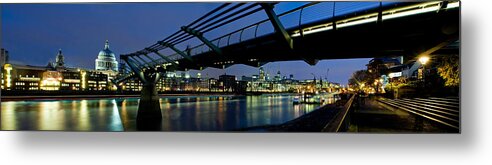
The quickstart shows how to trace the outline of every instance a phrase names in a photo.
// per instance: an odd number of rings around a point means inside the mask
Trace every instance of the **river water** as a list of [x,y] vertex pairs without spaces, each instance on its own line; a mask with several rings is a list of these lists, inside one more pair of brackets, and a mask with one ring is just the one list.
[[[321,105],[309,104],[294,105],[292,102],[294,96],[288,95],[262,95],[260,96],[165,96],[160,99],[163,118],[162,123],[162,131],[226,131],[249,127],[283,123],[301,116],[314,110]],[[26,101],[17,101],[1,102],[1,130],[43,130],[76,131],[138,131],[136,128],[136,118],[139,98],[117,98],[115,99],[60,100]],[[329,100],[330,104],[334,100]]]

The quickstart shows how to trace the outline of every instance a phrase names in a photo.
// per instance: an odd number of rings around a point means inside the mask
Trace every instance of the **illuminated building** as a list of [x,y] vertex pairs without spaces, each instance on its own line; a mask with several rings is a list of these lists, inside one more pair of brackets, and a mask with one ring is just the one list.
[[49,91],[58,90],[70,90],[74,91],[85,90],[108,90],[108,78],[106,74],[100,72],[70,68],[66,68],[62,70],[54,70],[50,67],[46,67],[12,64],[5,64],[2,70],[4,82],[5,80],[4,90],[15,90],[28,91],[45,90]]
[[83,71],[80,71],[81,77],[81,82],[80,86],[81,88],[79,89],[84,90],[87,88],[87,72]]
[[260,66],[259,71],[259,80],[261,81],[265,81],[266,80],[265,76],[265,72],[262,66],[261,68]]
[[95,61],[95,69],[96,71],[111,72],[118,72],[118,63],[116,59],[115,55],[109,48],[109,44],[108,40],[106,40],[104,49],[99,52],[98,57]]
[[61,73],[57,71],[44,71],[42,75],[42,79],[40,83],[40,89],[49,91],[58,90],[60,89],[60,85],[63,78]]
[[99,91],[108,90],[108,75],[105,74],[101,72],[93,71],[91,72],[87,72],[87,85],[86,90],[93,91]]
[[213,78],[211,78],[207,81],[209,82],[209,87],[208,87],[210,91],[214,91],[214,92],[218,91],[219,87],[219,83],[217,79]]
[[142,83],[138,80],[130,79],[132,80],[129,80],[125,81],[122,87],[123,92],[124,91],[128,91],[135,92],[141,91],[143,84],[144,83]]
[[[4,75],[2,71],[2,83],[5,83],[5,89],[10,90],[12,87],[12,65],[9,64],[5,64],[3,68],[5,70],[5,74]],[[3,87],[2,89],[4,89]]]
[[[158,92],[167,92],[171,91],[188,92],[206,92],[210,91],[209,85],[209,81],[205,79],[198,78],[192,77],[189,74],[185,73],[167,72],[162,78],[157,81],[156,87]],[[119,84],[122,91],[133,92],[137,92],[142,89],[143,83],[136,79],[131,79],[126,81]]]
[[[70,68],[65,65],[65,59],[62,52],[58,51],[55,62],[51,62],[46,66],[35,66],[11,64],[7,64],[2,67],[2,76],[3,84],[2,89],[13,91],[103,91],[116,90],[110,81],[110,74],[102,70],[90,70],[78,68]],[[292,75],[288,78],[282,78],[279,71],[272,79],[268,78],[268,74],[261,67],[258,75],[254,75],[250,77],[243,76],[239,82],[234,75],[221,75],[218,79],[212,78],[208,78],[208,74],[203,80],[201,74],[197,74],[197,77],[191,77],[187,71],[183,72],[168,72],[160,79],[156,85],[158,92],[241,92],[239,93],[250,92],[295,92],[312,83],[295,81]],[[120,92],[140,92],[144,84],[136,79],[131,79],[118,84]],[[120,71],[126,70],[122,64]],[[329,85],[321,84],[323,88]],[[112,73],[116,73],[111,70]]]
[[5,64],[3,68],[4,68],[4,79],[6,83],[5,85],[5,89],[8,90],[39,90],[40,83],[43,72],[47,69],[44,67],[26,66],[11,64]]
[[278,70],[277,74],[274,79],[276,81],[281,81],[282,79],[280,70],[279,72]]
[[36,66],[12,64],[8,63],[2,66],[2,78],[3,82],[2,89],[17,91],[56,91],[60,90],[65,91],[78,91],[89,90],[93,91],[95,90],[99,91],[108,90],[108,76],[101,72],[90,70],[86,70],[78,68],[70,68],[65,66],[65,60],[61,51],[59,50],[54,63],[49,62],[47,66]]
[[[107,80],[111,80],[118,75],[118,71],[126,68],[124,67],[126,66],[118,67],[118,62],[116,59],[115,55],[109,48],[109,42],[107,39],[105,43],[104,49],[99,52],[98,57],[95,61],[95,70],[96,72],[100,72],[106,74]],[[103,82],[99,80],[89,80],[88,84],[88,90],[102,89],[117,90],[116,86],[109,81]]]
[[85,86],[85,80],[83,80],[84,82],[82,85],[82,79],[81,81],[82,75],[82,73],[78,71],[66,71],[61,73],[63,78],[63,80],[61,83],[60,91],[61,90],[79,90],[83,89],[80,87],[84,84]]
[[198,83],[197,88],[198,88],[197,91],[200,92],[210,91],[209,87],[208,89],[209,85],[209,81],[208,80],[199,79],[200,81],[196,83]]

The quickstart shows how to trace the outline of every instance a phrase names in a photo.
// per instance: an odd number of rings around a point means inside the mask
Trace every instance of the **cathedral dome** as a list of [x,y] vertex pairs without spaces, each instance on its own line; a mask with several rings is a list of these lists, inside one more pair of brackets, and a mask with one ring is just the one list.
[[109,49],[109,42],[106,40],[104,49],[99,52],[98,57],[95,61],[95,69],[101,71],[111,71],[118,72],[118,63],[115,57],[115,54],[110,50]]
[[106,41],[104,49],[99,52],[98,57],[100,59],[110,58],[111,59],[116,59],[115,56],[115,55],[109,48],[109,43],[106,39]]

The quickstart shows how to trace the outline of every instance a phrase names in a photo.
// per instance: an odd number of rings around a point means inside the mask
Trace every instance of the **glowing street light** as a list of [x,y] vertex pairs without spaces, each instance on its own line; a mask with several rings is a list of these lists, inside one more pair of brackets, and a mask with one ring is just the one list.
[[378,85],[379,82],[377,78],[374,82],[375,88],[375,92],[378,93],[379,91],[379,83]]
[[418,59],[419,61],[422,65],[422,79],[424,84],[423,84],[425,88],[425,64],[429,61],[429,57],[427,56],[422,56]]
[[423,56],[418,59],[421,64],[424,65],[429,61],[429,57],[427,56]]

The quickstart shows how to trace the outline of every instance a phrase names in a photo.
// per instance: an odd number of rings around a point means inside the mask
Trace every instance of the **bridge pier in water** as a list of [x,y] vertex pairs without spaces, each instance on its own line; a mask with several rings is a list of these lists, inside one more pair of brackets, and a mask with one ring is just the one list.
[[137,130],[160,130],[161,128],[162,115],[160,105],[160,99],[157,90],[156,85],[161,76],[162,68],[159,67],[153,68],[148,67],[148,65],[140,63],[140,62],[134,59],[130,59],[128,55],[120,56],[128,65],[135,75],[143,84],[141,92],[140,99],[137,112]]
[[152,82],[148,82],[143,85],[141,92],[141,94],[138,108],[137,119],[137,129],[140,130],[160,130],[160,129],[162,118],[161,110],[160,105],[160,100],[156,87],[156,83]]

